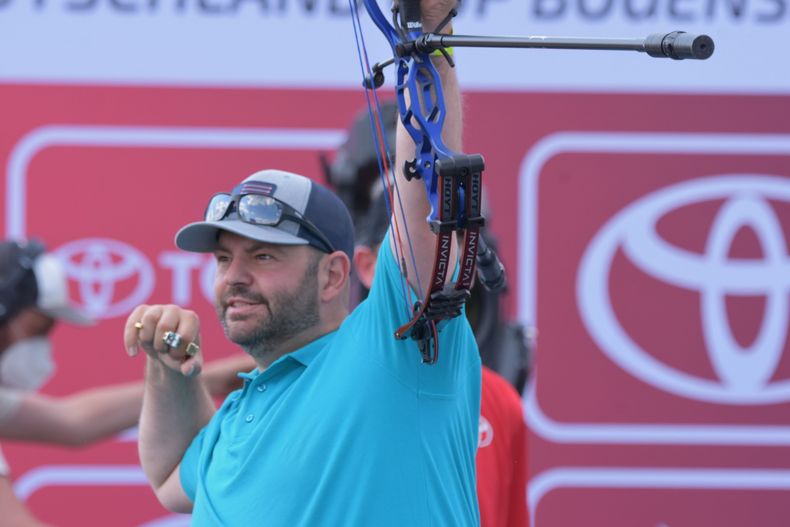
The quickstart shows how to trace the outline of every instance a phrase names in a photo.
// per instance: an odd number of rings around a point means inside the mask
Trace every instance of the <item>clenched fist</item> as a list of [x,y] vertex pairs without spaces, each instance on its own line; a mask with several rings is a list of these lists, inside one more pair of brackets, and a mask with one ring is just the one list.
[[132,311],[127,320],[124,331],[124,346],[131,357],[137,355],[139,349],[144,350],[149,357],[158,361],[171,370],[180,371],[183,375],[191,377],[201,372],[203,362],[200,350],[199,319],[196,313],[182,308],[176,305],[140,305]]

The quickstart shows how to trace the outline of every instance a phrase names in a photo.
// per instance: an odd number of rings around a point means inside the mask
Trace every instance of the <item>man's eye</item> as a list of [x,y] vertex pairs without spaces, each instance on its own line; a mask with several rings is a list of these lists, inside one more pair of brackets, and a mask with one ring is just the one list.
[[270,254],[266,253],[257,253],[255,256],[256,259],[262,261],[266,261],[271,259],[272,257]]

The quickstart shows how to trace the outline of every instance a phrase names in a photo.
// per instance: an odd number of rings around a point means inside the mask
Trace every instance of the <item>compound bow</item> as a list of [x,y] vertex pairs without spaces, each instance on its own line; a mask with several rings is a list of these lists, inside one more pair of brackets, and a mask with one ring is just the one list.
[[[416,145],[416,157],[406,162],[403,168],[406,180],[419,179],[424,183],[430,207],[428,222],[437,239],[433,270],[425,291],[416,277],[419,298],[410,309],[410,319],[394,332],[398,339],[412,338],[418,343],[423,362],[433,364],[438,359],[439,347],[437,324],[443,320],[458,316],[470,293],[476,273],[487,288],[504,286],[504,269],[495,254],[483,244],[479,231],[485,222],[481,212],[482,175],[484,163],[482,155],[453,152],[441,138],[446,109],[439,73],[430,58],[438,53],[453,67],[453,59],[447,47],[508,47],[607,50],[632,50],[646,53],[651,56],[677,59],[708,59],[715,49],[712,39],[706,35],[693,35],[681,31],[650,35],[645,39],[621,39],[531,36],[523,37],[471,36],[450,35],[440,33],[458,12],[452,9],[432,33],[423,32],[420,0],[397,0],[392,9],[392,23],[388,22],[375,0],[362,0],[370,17],[389,42],[394,57],[370,66],[355,0],[349,0],[366,91],[369,112],[376,141],[380,146],[378,154],[380,172],[387,189],[388,151],[378,110],[379,106],[375,90],[384,83],[383,68],[395,63],[397,72],[395,87],[400,120]],[[454,231],[463,234],[459,269],[454,283],[446,283]],[[386,204],[392,213],[392,200],[400,198],[396,179]],[[397,258],[403,263],[402,248],[399,235]],[[393,231],[399,233],[396,217]],[[405,237],[411,247],[407,231]]]

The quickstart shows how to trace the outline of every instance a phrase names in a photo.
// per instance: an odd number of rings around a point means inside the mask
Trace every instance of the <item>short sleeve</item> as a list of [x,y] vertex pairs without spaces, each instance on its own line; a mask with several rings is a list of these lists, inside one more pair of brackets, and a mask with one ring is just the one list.
[[[411,318],[412,306],[418,297],[402,276],[398,259],[391,249],[389,233],[381,244],[370,294],[361,307],[358,324],[369,334],[375,334],[366,353],[393,373],[402,383],[423,395],[456,396],[460,390],[467,390],[465,385],[469,371],[476,370],[478,390],[480,361],[475,340],[464,312],[459,316],[438,323],[440,355],[436,364],[427,365],[422,362],[419,348],[415,341],[409,338],[401,340],[394,338],[394,332]],[[428,279],[421,277],[423,284]]]
[[[401,272],[402,264],[398,261],[410,256],[406,254],[397,254],[393,253],[390,242],[390,233],[388,232],[381,244],[377,258],[376,267],[369,297],[378,310],[385,315],[390,325],[402,325],[412,317],[412,308],[416,301],[424,299],[420,296],[426,291],[417,292],[412,288]],[[443,322],[440,326],[455,325],[460,326],[467,325],[466,316],[460,316]],[[419,276],[416,281],[421,284],[423,289],[427,288],[427,283],[431,280],[429,276]],[[459,272],[458,266],[456,266],[455,275]],[[462,307],[462,315],[465,314],[465,307]]]
[[193,440],[181,460],[179,474],[180,482],[183,490],[189,499],[194,502],[197,491],[197,487],[199,470],[199,460],[207,427],[204,427]]
[[388,325],[394,327],[408,319],[410,306],[418,298],[400,272],[399,265],[390,245],[390,236],[388,232],[380,246],[372,285],[368,298]]

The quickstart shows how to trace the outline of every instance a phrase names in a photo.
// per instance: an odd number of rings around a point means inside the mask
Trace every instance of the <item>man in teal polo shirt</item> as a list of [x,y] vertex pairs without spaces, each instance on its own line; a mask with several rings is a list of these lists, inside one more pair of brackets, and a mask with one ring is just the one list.
[[[415,341],[394,339],[393,331],[405,322],[402,277],[390,241],[383,243],[375,281],[368,299],[348,314],[349,278],[354,239],[349,212],[333,193],[304,177],[279,170],[264,170],[251,175],[230,192],[212,197],[203,221],[184,226],[176,236],[176,245],[185,250],[213,253],[216,259],[215,304],[227,337],[253,357],[259,367],[244,376],[244,388],[231,394],[217,412],[197,377],[203,360],[199,342],[199,321],[195,313],[176,306],[138,306],[127,320],[124,338],[129,353],[147,352],[146,389],[140,425],[140,461],[160,501],[172,511],[192,512],[195,525],[340,526],[470,526],[480,524],[474,483],[480,396],[480,361],[472,332],[463,316],[440,323],[441,359],[434,365],[423,364]],[[407,183],[401,176],[401,203],[415,255],[406,276],[431,276],[435,239],[425,221],[429,208],[421,183]],[[460,149],[460,98],[453,70],[440,58],[434,62],[441,75],[448,105],[443,138],[449,147]],[[425,30],[431,31],[450,9],[447,0],[430,0],[423,5]],[[414,144],[400,129],[396,149],[400,160],[414,157]]]

